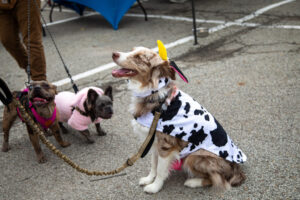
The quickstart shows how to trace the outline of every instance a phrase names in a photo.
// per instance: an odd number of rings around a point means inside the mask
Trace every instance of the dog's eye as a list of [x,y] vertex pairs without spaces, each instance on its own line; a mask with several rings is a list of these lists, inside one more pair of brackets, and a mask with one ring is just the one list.
[[46,89],[49,89],[51,87],[47,84],[43,84],[42,87]]
[[103,108],[105,105],[106,104],[102,103],[99,105],[99,108]]

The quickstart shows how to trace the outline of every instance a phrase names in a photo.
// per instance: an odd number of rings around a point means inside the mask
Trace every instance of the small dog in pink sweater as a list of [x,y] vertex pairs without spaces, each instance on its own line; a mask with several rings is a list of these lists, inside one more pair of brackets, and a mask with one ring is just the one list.
[[103,136],[107,134],[101,129],[100,122],[103,119],[110,119],[113,114],[113,106],[112,87],[108,85],[104,93],[102,89],[95,87],[88,87],[81,90],[76,94],[71,92],[66,91],[58,93],[55,97],[55,101],[59,116],[59,124],[61,129],[63,133],[67,133],[69,131],[63,126],[63,122],[65,122],[74,129],[79,131],[86,138],[89,143],[94,143],[94,141],[91,137],[88,127],[89,124],[94,123],[97,129],[98,135]]

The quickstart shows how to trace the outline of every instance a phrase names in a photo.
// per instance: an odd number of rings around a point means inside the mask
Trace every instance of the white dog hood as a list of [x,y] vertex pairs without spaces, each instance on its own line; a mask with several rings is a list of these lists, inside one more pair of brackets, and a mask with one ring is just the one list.
[[[200,149],[204,149],[217,155],[231,162],[242,163],[246,161],[247,159],[246,155],[235,145],[218,122],[207,110],[194,100],[187,94],[179,90],[178,90],[170,105],[162,113],[157,126],[157,130],[183,140],[189,142],[188,146],[183,149],[180,153],[180,157],[183,158],[191,153]],[[150,112],[136,119],[142,125],[150,128],[154,116],[152,112]]]

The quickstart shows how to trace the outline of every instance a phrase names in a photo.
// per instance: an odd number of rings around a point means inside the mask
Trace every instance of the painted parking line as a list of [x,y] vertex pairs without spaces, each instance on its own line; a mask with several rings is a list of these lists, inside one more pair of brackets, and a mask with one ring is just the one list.
[[[300,25],[270,25],[268,26],[255,23],[244,23],[242,22],[247,21],[271,9],[282,5],[288,3],[295,1],[296,0],[287,0],[285,1],[273,4],[264,8],[260,9],[253,13],[243,18],[234,21],[212,20],[200,19],[196,19],[196,23],[218,24],[220,24],[220,27],[225,26],[227,27],[232,26],[252,27],[269,28],[295,29],[300,29]],[[149,18],[156,19],[171,20],[178,21],[193,22],[193,18],[164,15],[150,15],[152,14],[146,16]],[[97,12],[85,12],[85,15],[81,16],[73,17],[62,20],[60,20],[45,24],[48,26],[64,23],[72,21],[86,17],[97,15],[102,15]],[[144,14],[140,14],[128,13],[123,16],[129,17],[144,18]],[[62,12],[74,13],[74,11],[67,9],[62,9]],[[55,9],[53,10],[59,12],[59,9]],[[46,8],[45,10],[51,10]],[[216,32],[214,31],[212,30],[212,32]]]
[[[281,2],[269,5],[269,6],[262,8],[242,18],[235,20],[234,22],[238,23],[242,23],[258,16],[265,12],[269,11],[269,10],[280,6],[294,1],[296,0],[286,0]],[[82,79],[103,71],[106,70],[110,69],[116,66],[117,65],[113,62],[106,64],[76,75],[72,78],[75,80],[73,81]],[[187,36],[189,37],[182,38],[173,42],[166,44],[165,45],[166,49],[171,48],[188,42],[192,40],[193,40],[193,36]],[[227,23],[225,24],[219,25],[215,27],[209,29],[209,32],[212,33],[218,31],[219,31],[230,26],[234,25],[234,23]],[[54,82],[55,85],[60,86],[65,84],[70,83],[70,82],[69,78],[67,78],[62,80]],[[157,47],[151,49],[155,50],[153,51],[158,51]]]
[[[272,9],[288,3],[294,2],[296,0],[286,0],[264,7],[242,18],[238,19],[233,22],[226,22],[225,24],[221,24],[215,27],[209,29],[210,34],[211,33],[216,32],[228,27],[235,25],[245,25],[245,23],[244,22],[252,19]],[[74,81],[82,79],[91,76],[95,74],[112,68],[116,66],[117,65],[113,62],[107,64],[99,66],[95,68],[79,74],[73,76]],[[167,44],[165,44],[166,49],[171,48],[186,43],[192,40],[193,40],[193,36],[188,36]],[[54,85],[61,86],[70,83],[69,77],[61,80],[53,82]],[[46,25],[52,25],[56,24],[63,23],[81,18],[83,17],[73,17],[75,18],[71,18],[64,20],[57,21],[57,22],[49,23]],[[188,20],[188,18],[178,17],[173,17],[169,19],[173,19],[172,18],[179,20]],[[86,17],[98,14],[93,12],[83,16]],[[218,23],[222,21],[212,20],[211,20],[211,24],[213,22]],[[256,25],[253,23],[248,23],[249,27],[251,25]],[[155,50],[153,51],[158,51],[157,47],[151,49]],[[204,20],[203,23],[207,22],[209,20]],[[282,27],[290,27],[286,26],[282,25]],[[299,26],[289,26],[291,27],[297,27]],[[155,17],[154,15],[151,17]],[[1,101],[0,104],[1,106]]]
[[209,33],[212,33],[223,29],[234,25],[237,24],[241,24],[246,21],[248,21],[256,17],[257,17],[265,12],[266,12],[272,9],[288,3],[294,2],[296,0],[286,0],[273,4],[270,5],[260,9],[242,18],[238,19],[233,22],[228,22],[209,29]]
[[[88,13],[83,16],[78,16],[69,18],[62,20],[60,20],[52,22],[45,24],[48,26],[52,26],[58,24],[64,23],[72,21],[83,18],[96,15],[99,13],[93,12],[90,13]],[[45,27],[44,23],[43,26],[44,27]]]

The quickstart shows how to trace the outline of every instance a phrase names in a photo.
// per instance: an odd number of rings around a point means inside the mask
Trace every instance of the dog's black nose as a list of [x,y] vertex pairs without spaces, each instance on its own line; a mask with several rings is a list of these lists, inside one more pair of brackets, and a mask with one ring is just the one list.
[[116,52],[113,52],[112,55],[112,57],[114,60],[119,58],[120,57],[120,53]]

